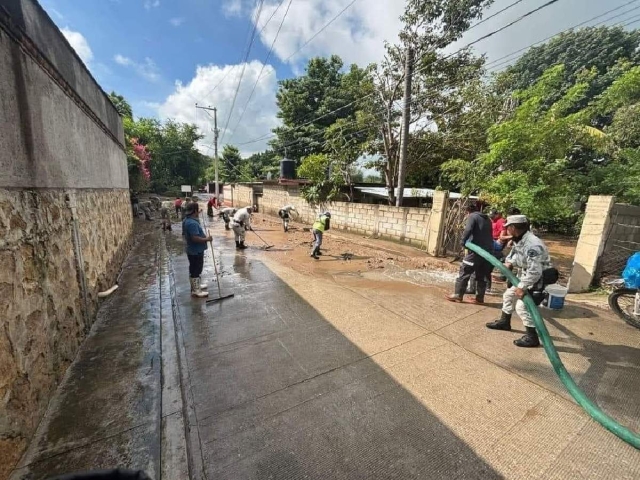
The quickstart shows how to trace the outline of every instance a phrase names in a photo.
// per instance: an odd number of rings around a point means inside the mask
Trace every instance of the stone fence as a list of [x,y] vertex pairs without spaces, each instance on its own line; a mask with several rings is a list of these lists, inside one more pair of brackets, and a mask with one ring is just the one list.
[[93,323],[98,307],[97,293],[113,285],[130,244],[132,220],[122,122],[116,110],[57,27],[35,0],[11,0],[3,3],[0,12],[0,126],[0,170],[0,315],[2,319],[0,331],[0,480],[15,466],[44,413],[51,396]]
[[338,202],[331,202],[323,208],[311,205],[301,197],[298,185],[265,184],[261,185],[262,195],[255,195],[253,185],[239,184],[225,188],[225,200],[237,208],[252,205],[252,199],[257,199],[258,211],[275,216],[282,206],[290,204],[296,207],[297,212],[293,219],[309,224],[313,223],[321,211],[328,210],[332,213],[331,225],[333,229],[388,239],[412,245],[421,248],[434,255],[440,252],[444,227],[444,218],[448,201],[448,192],[436,192],[432,209]]

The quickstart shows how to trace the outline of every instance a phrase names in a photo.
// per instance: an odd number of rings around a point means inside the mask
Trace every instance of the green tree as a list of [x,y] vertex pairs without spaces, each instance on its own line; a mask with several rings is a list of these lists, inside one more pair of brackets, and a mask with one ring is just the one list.
[[334,55],[329,58],[314,58],[309,61],[304,75],[291,79],[287,79],[280,82],[276,98],[279,111],[277,115],[283,125],[273,130],[278,137],[271,142],[272,148],[281,155],[299,161],[305,156],[324,152],[324,134],[326,129],[338,119],[352,117],[356,111],[368,78],[366,71],[353,64],[347,73],[342,72],[343,62],[339,56]]
[[[484,58],[475,56],[468,50],[463,50],[452,55],[443,53],[443,49],[460,39],[473,20],[481,18],[483,9],[491,4],[493,0],[409,0],[406,5],[399,45],[387,45],[387,53],[373,73],[376,94],[368,111],[371,122],[378,126],[376,140],[369,143],[369,153],[375,154],[379,160],[370,162],[367,166],[378,169],[384,177],[390,205],[395,203],[395,191],[398,181],[403,90],[405,78],[405,59],[409,47],[415,51],[414,72],[412,78],[412,96],[410,126],[409,151],[414,170],[420,170],[422,165],[431,165],[431,174],[447,158],[437,157],[428,148],[428,143],[434,140],[429,133],[435,129],[443,134],[449,123],[451,116],[465,111],[464,85],[478,81],[483,75]],[[424,143],[415,144],[416,139]]]
[[131,106],[130,105],[123,96],[117,94],[116,92],[112,91],[108,96],[110,100],[122,118],[132,119],[133,115]]
[[226,144],[223,148],[220,160],[222,167],[222,178],[229,183],[235,183],[241,181],[247,181],[251,180],[251,177],[241,170],[243,160],[237,147]]
[[311,205],[317,205],[334,200],[339,197],[339,188],[331,174],[331,160],[328,154],[321,153],[310,155],[304,158],[297,170],[298,177],[308,180],[312,185],[301,188],[301,194]]

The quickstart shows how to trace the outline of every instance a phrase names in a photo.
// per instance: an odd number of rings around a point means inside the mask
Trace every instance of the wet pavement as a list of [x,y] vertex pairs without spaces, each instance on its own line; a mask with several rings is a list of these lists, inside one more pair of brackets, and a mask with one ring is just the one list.
[[186,478],[184,428],[176,418],[182,415],[179,379],[168,364],[163,372],[162,359],[171,360],[171,338],[173,322],[166,251],[162,234],[155,223],[136,221],[135,245],[125,262],[118,289],[101,306],[96,321],[54,396],[29,448],[11,476],[11,480],[24,479],[34,480],[72,472],[122,467],[145,471],[154,478],[159,478],[163,463],[182,475],[165,478]]
[[[522,334],[522,326],[515,320],[515,333],[488,331],[483,324],[497,316],[500,298],[487,306],[458,305],[442,301],[449,286],[410,272],[404,282],[367,267],[367,256],[350,262],[342,259],[344,245],[328,242],[326,254],[318,262],[308,258],[305,246],[291,245],[290,238],[267,223],[257,225],[260,235],[275,247],[264,251],[257,236],[247,235],[248,250],[236,254],[232,233],[224,231],[220,222],[212,223],[223,294],[234,293],[234,297],[212,305],[189,297],[186,256],[182,254],[178,231],[174,231],[169,245],[188,377],[191,443],[195,478],[245,479],[282,478],[448,478],[637,478],[640,474],[640,453],[595,424],[569,397],[557,379],[542,349],[517,349],[511,341]],[[630,428],[640,430],[640,408],[636,394],[640,385],[640,333],[612,317],[571,305],[561,312],[546,312],[550,330],[569,371],[602,408]],[[214,280],[211,258],[205,260],[205,278]],[[208,289],[215,298],[216,283]]]
[[[37,479],[74,470],[120,467],[143,469],[155,479],[397,479],[586,478],[639,479],[640,454],[595,423],[573,402],[556,377],[542,349],[517,349],[511,342],[522,333],[522,325],[514,318],[514,332],[488,331],[483,324],[498,315],[500,297],[483,306],[448,303],[442,299],[450,287],[446,268],[419,269],[423,256],[404,247],[385,244],[376,252],[374,241],[328,233],[325,254],[318,262],[309,258],[303,235],[285,234],[266,219],[257,223],[258,233],[275,247],[266,251],[255,234],[246,236],[250,249],[236,253],[232,236],[217,219],[211,223],[222,294],[235,296],[214,304],[191,298],[179,223],[165,235],[153,224],[142,223],[139,241],[128,259],[117,292],[104,302],[95,325],[50,405],[49,410],[12,480]],[[640,333],[609,314],[574,304],[559,312],[544,311],[548,326],[565,365],[582,388],[609,414],[631,429],[640,430]],[[206,254],[204,275],[212,300],[218,293],[211,253]]]

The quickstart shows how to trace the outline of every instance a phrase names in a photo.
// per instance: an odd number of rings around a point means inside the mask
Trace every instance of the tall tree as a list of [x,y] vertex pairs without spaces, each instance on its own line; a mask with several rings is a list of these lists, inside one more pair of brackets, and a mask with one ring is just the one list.
[[233,183],[240,181],[252,180],[241,170],[243,160],[238,148],[228,144],[223,147],[221,158],[222,168],[222,177],[226,182]]
[[431,131],[440,130],[446,126],[448,117],[453,112],[460,112],[466,109],[461,91],[466,83],[476,81],[483,75],[482,66],[485,58],[477,58],[468,49],[448,55],[442,50],[461,38],[474,20],[481,17],[483,9],[491,4],[493,0],[409,0],[402,17],[403,25],[399,45],[387,45],[387,52],[383,60],[377,67],[374,74],[376,94],[369,112],[372,119],[379,127],[376,141],[370,144],[370,153],[379,154],[379,160],[368,165],[379,169],[385,180],[390,205],[395,203],[395,189],[398,183],[403,87],[405,76],[405,56],[409,47],[415,52],[410,125],[408,149],[411,153],[410,161],[415,159],[416,153],[422,151],[419,155],[421,163],[432,162],[437,165],[444,160],[431,158],[427,151],[414,143],[413,139],[428,136]]
[[358,108],[359,99],[362,95],[364,84],[368,79],[366,72],[355,65],[351,66],[348,72],[343,73],[343,62],[339,56],[334,55],[329,58],[314,58],[309,61],[304,75],[291,79],[281,80],[276,97],[279,110],[277,115],[284,125],[273,130],[278,137],[271,142],[272,148],[279,154],[299,162],[304,156],[321,153],[325,151],[324,138],[325,130],[338,119],[352,117]]

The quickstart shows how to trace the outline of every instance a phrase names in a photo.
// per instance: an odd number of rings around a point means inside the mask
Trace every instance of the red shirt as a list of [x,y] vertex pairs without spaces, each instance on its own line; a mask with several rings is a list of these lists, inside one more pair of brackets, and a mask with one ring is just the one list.
[[504,218],[500,217],[492,221],[492,232],[493,238],[494,240],[498,240],[504,228],[506,221]]
[[176,199],[174,203],[174,206],[177,207],[181,207],[182,203],[182,200],[180,199]]
[[216,207],[216,202],[215,197],[213,197],[208,201],[208,205],[214,207]]

